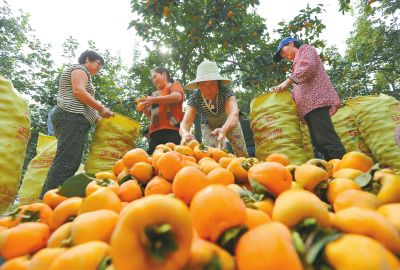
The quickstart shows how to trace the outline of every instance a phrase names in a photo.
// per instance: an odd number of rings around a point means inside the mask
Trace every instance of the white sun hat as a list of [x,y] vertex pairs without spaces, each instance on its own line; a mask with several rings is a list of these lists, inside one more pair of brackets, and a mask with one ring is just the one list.
[[197,70],[196,79],[188,83],[185,87],[185,88],[189,90],[198,89],[198,84],[199,82],[208,81],[212,81],[214,80],[221,81],[223,85],[225,85],[231,83],[231,79],[225,78],[220,75],[220,71],[216,63],[205,59],[202,63],[201,62],[197,68]]

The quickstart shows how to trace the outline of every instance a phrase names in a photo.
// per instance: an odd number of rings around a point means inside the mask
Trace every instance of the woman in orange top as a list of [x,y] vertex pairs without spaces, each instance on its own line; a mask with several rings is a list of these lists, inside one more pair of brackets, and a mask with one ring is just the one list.
[[141,102],[144,106],[143,114],[150,117],[150,126],[149,130],[150,134],[150,139],[148,153],[152,154],[156,146],[160,144],[164,144],[168,142],[172,142],[176,144],[179,144],[181,140],[179,133],[179,127],[183,117],[182,107],[184,99],[184,94],[182,85],[178,82],[173,80],[170,76],[169,70],[163,67],[159,67],[152,70],[151,77],[152,81],[157,90],[151,96],[147,97]]

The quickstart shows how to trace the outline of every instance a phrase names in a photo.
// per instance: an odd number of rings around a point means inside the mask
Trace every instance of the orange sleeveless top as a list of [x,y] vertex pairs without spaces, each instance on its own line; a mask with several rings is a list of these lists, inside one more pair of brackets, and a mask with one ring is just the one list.
[[178,81],[172,83],[170,87],[165,91],[157,91],[152,94],[153,97],[160,96],[164,96],[168,95],[173,92],[178,92],[182,94],[182,99],[179,103],[173,104],[153,104],[151,107],[150,130],[149,128],[150,133],[155,131],[164,129],[179,130],[179,125],[183,118],[183,114],[182,107],[184,99],[184,93],[182,85]]

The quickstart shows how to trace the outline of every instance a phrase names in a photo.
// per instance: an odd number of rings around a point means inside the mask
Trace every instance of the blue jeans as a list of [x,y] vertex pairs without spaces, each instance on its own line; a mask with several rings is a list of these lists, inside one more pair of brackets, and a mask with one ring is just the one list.
[[65,182],[68,178],[72,177],[79,168],[84,148],[84,144],[88,132],[90,128],[90,122],[81,114],[68,112],[57,106],[51,117],[51,121],[53,124],[55,135],[57,139],[57,149],[55,157],[50,168],[41,193],[40,198],[49,190],[52,189],[57,188]]

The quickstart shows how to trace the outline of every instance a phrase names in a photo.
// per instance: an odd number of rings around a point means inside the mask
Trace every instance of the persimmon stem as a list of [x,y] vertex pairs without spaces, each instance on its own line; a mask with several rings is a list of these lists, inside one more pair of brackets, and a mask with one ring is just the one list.
[[145,234],[147,238],[148,242],[147,249],[151,258],[159,261],[164,262],[169,254],[177,250],[178,249],[178,245],[175,239],[175,237],[172,231],[172,226],[166,223],[159,225],[153,226],[149,226],[145,228]]
[[223,232],[217,240],[217,244],[233,255],[238,241],[241,236],[246,232],[249,231],[247,227],[243,225],[238,226],[234,227],[228,229]]

